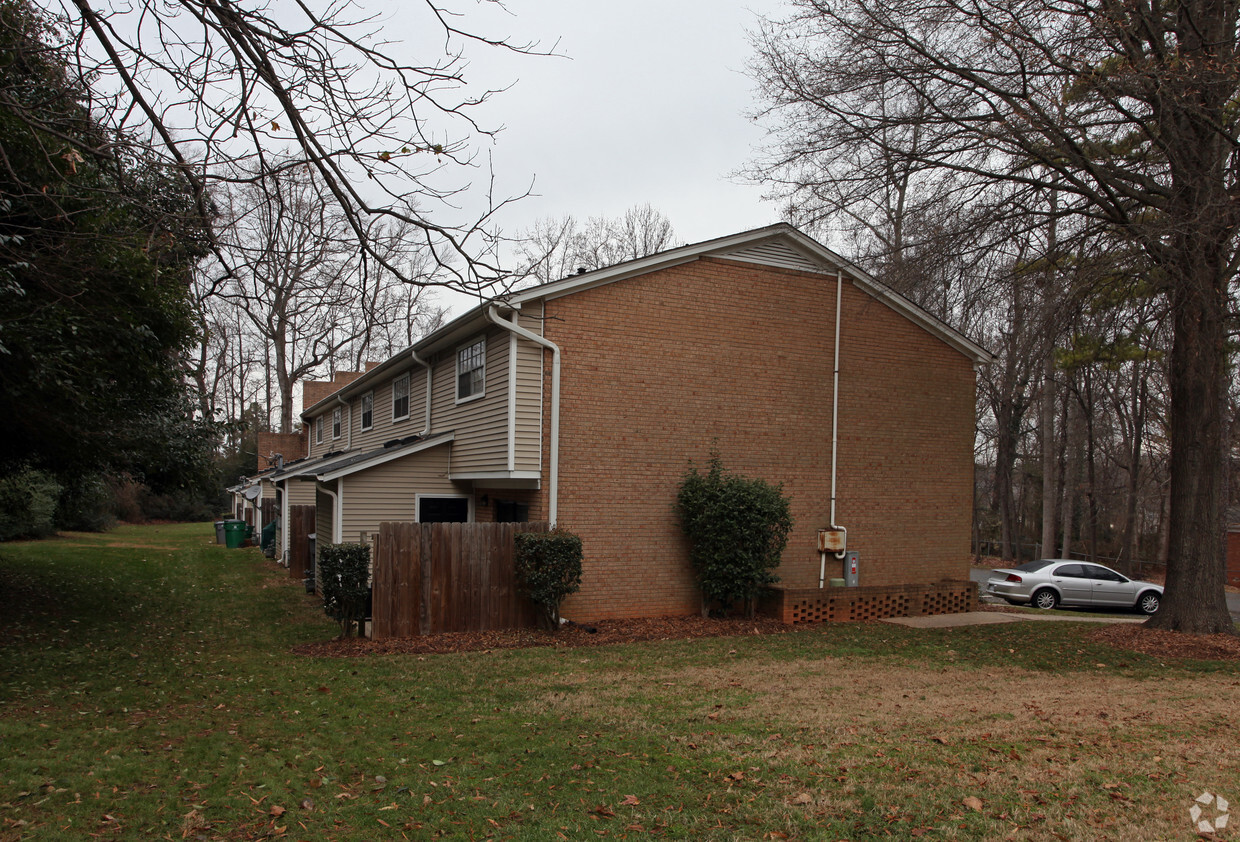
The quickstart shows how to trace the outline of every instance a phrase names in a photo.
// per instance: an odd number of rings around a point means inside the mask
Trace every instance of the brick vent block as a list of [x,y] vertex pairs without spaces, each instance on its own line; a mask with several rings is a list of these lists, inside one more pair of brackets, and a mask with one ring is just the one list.
[[977,588],[975,583],[956,580],[945,580],[939,583],[849,588],[799,589],[771,588],[761,605],[762,613],[775,617],[788,624],[831,622],[858,622],[894,617],[917,616],[968,612],[977,608]]

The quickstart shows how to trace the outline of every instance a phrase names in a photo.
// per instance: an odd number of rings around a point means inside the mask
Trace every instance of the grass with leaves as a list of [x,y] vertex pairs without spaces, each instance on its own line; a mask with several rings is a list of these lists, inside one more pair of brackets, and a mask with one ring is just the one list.
[[687,640],[582,649],[536,649],[440,655],[326,659],[294,655],[296,644],[333,637],[337,629],[306,594],[254,551],[217,548],[210,524],[136,527],[0,547],[0,839],[575,839],[594,838],[743,839],[1189,839],[1191,801],[1206,790],[1240,803],[1239,673],[1233,664],[1207,661],[1170,663],[1093,644],[1088,623],[1032,623],[927,631],[877,624],[815,627],[784,635]]

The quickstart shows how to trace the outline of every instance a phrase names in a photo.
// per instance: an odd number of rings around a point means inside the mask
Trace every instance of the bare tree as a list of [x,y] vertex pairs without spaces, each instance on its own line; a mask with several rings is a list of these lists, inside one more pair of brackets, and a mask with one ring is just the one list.
[[[215,219],[213,195],[218,187],[243,181],[258,187],[289,167],[309,165],[351,231],[357,259],[400,276],[404,270],[370,240],[377,217],[397,221],[419,239],[437,272],[405,281],[437,283],[476,292],[507,277],[495,261],[490,216],[507,201],[487,196],[463,201],[474,176],[476,143],[492,133],[471,116],[494,92],[466,88],[467,48],[529,52],[531,47],[463,30],[457,16],[429,0],[406,5],[400,12],[424,30],[441,33],[443,49],[423,55],[383,39],[383,21],[348,2],[241,5],[233,0],[135,0],[129,3],[100,3],[95,0],[60,0],[59,42],[87,98],[86,109],[111,131],[111,138],[88,146],[65,136],[71,154],[105,160],[125,157],[135,145],[160,159],[171,177],[180,180],[193,197],[193,214],[209,223]],[[20,102],[8,102],[15,115],[46,131],[37,111]],[[216,228],[208,236],[227,269]]]
[[520,239],[520,270],[515,274],[545,282],[564,278],[583,270],[588,271],[647,256],[681,245],[677,239],[670,221],[647,203],[629,209],[619,218],[591,217],[583,226],[572,216],[539,219]]
[[1240,115],[1232,105],[1240,88],[1235,4],[1194,0],[1169,6],[1124,2],[1108,4],[1052,3],[1042,0],[969,3],[956,0],[796,0],[797,16],[766,28],[757,40],[768,97],[795,116],[780,127],[789,143],[806,136],[799,118],[810,112],[816,125],[844,122],[880,141],[886,130],[908,125],[907,113],[892,114],[876,106],[879,91],[899,90],[898,100],[926,103],[915,115],[936,141],[909,156],[914,163],[985,180],[1058,192],[1064,211],[1108,227],[1144,250],[1156,271],[1149,278],[1171,305],[1172,329],[1170,376],[1170,550],[1166,598],[1152,626],[1201,633],[1236,633],[1224,600],[1223,509],[1225,502],[1229,288],[1240,260],[1240,205],[1233,200],[1240,181]]
[[[355,260],[358,247],[356,235],[345,214],[327,197],[315,171],[305,167],[283,167],[256,180],[241,178],[223,198],[221,217],[226,222],[227,244],[224,256],[231,270],[215,294],[243,315],[254,343],[270,357],[267,375],[274,378],[279,407],[279,430],[292,431],[294,388],[303,378],[344,353],[365,357],[378,322],[409,315],[410,308],[429,300],[420,286],[399,294],[391,289],[402,278],[418,279],[427,262],[417,240],[407,237],[407,225],[372,219],[367,229],[368,248],[383,259],[378,265]],[[407,303],[403,312],[393,309],[399,300]]]

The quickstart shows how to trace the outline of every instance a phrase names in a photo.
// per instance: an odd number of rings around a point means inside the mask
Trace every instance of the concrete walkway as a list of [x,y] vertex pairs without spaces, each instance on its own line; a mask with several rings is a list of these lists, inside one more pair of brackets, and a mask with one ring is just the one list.
[[888,618],[881,620],[884,622],[918,628],[942,628],[1020,622],[1025,621],[1051,621],[1088,622],[1108,624],[1125,623],[1144,623],[1147,617],[1115,617],[1075,616],[1068,614],[1033,614],[1021,612],[1000,612],[978,611],[971,612],[914,617]]

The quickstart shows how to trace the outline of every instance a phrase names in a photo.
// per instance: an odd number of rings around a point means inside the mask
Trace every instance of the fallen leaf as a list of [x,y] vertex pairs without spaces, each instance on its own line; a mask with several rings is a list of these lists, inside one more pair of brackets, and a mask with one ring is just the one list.
[[287,810],[281,806],[273,805],[269,811],[269,815],[278,818],[283,815]]
[[594,808],[593,812],[604,817],[614,817],[615,815],[614,811],[606,805],[599,805]]
[[640,803],[639,799],[635,796],[630,794],[625,796],[621,803],[622,805],[629,806],[636,806]]
[[969,809],[980,812],[983,807],[983,802],[975,796],[968,796],[962,800],[962,804]]

